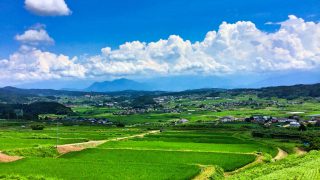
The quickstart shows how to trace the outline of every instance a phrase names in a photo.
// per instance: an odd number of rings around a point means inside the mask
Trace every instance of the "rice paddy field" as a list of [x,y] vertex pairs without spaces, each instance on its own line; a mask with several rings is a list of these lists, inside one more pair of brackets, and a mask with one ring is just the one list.
[[143,132],[142,130],[130,128],[131,129],[121,128],[109,128],[93,126],[63,126],[58,128],[51,126],[52,127],[47,127],[43,130],[39,131],[35,131],[28,128],[14,127],[4,127],[0,128],[0,151],[13,149],[20,148],[29,148],[43,146],[52,146],[57,144],[69,144],[74,143],[85,142],[91,140],[101,140],[110,139],[110,138],[127,136]]
[[266,164],[262,164],[251,168],[236,174],[227,177],[227,179],[256,179],[260,180],[279,179],[312,180],[316,180],[320,179],[320,170],[319,166],[320,162],[320,151],[312,151],[302,156],[292,155],[287,158],[277,162]]
[[178,151],[185,151],[208,152],[236,153],[243,153],[265,152],[274,155],[278,152],[273,148],[259,143],[254,141],[246,140],[234,137],[232,133],[228,133],[222,132],[218,133],[214,132],[192,131],[172,131],[170,132],[165,132],[160,134],[156,134],[148,135],[143,138],[136,138],[125,141],[112,141],[104,144],[99,147],[102,148],[107,148],[128,149],[151,150]]
[[[195,177],[207,166],[216,166],[221,168],[225,171],[232,171],[256,160],[257,156],[256,153],[259,152],[275,155],[277,152],[276,147],[268,146],[251,139],[240,138],[237,133],[231,132],[201,131],[182,131],[172,130],[126,139],[114,140],[114,137],[124,137],[145,132],[144,130],[134,129],[100,128],[82,127],[72,131],[73,127],[62,127],[61,140],[70,138],[70,143],[92,140],[113,139],[105,143],[94,148],[91,148],[76,152],[72,152],[62,155],[57,154],[48,157],[34,156],[24,156],[25,158],[14,162],[6,163],[0,163],[0,178],[3,177],[42,177],[56,179],[191,179]],[[10,135],[17,139],[24,137],[27,133],[23,131],[15,133],[9,130],[5,131],[1,130],[2,136],[10,137]],[[37,136],[42,136],[55,137],[54,128],[36,132]],[[7,137],[5,143],[1,145],[1,150],[10,149],[13,153],[15,148],[20,148],[20,146],[15,147],[9,143]],[[41,140],[34,138],[29,141],[42,147]],[[54,142],[46,141],[42,142],[47,146],[54,145]]]

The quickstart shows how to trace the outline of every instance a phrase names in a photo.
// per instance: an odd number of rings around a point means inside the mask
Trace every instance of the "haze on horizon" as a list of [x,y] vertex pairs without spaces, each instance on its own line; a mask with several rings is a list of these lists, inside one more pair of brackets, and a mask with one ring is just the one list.
[[[256,1],[252,0],[237,1],[227,0],[220,1],[202,0],[198,1],[168,0],[161,1],[149,0],[132,1],[126,0],[115,1],[57,0],[44,1],[34,0],[15,1],[3,0],[0,4],[0,40],[0,86],[14,86],[32,88],[77,88],[82,89],[97,81],[112,80],[122,78],[133,79],[140,82],[175,81],[184,81],[191,84],[198,83],[199,87],[221,87],[225,88],[244,87],[257,87],[273,85],[286,85],[302,83],[315,83],[320,82],[320,30],[319,15],[320,2],[316,0],[301,1],[297,0],[285,0],[280,2],[275,0]],[[186,89],[195,87],[186,85]],[[165,82],[162,86],[169,86]]]

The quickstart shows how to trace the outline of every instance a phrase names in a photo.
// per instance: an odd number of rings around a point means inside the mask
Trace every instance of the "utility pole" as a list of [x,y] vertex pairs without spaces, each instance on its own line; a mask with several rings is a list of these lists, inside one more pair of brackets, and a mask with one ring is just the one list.
[[58,118],[55,120],[57,121],[56,124],[56,149],[58,147],[59,141],[59,136],[58,138],[59,134],[59,129],[58,122]]

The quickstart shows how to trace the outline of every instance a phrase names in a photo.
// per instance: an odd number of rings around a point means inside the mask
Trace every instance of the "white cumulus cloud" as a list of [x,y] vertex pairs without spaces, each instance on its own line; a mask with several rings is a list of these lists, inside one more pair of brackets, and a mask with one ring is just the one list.
[[44,16],[61,16],[70,15],[71,13],[71,11],[68,7],[65,1],[66,0],[25,0],[25,8],[29,11],[37,15]]
[[32,47],[26,46],[22,46],[18,51],[14,53],[7,59],[0,60],[0,67],[1,71],[0,75],[0,79],[9,79],[15,81],[43,80],[48,79],[57,79],[65,77],[74,77],[81,78],[85,77],[86,69],[80,64],[76,63],[77,59],[76,57],[72,58],[61,54],[59,55],[49,52],[43,51]]
[[269,73],[285,71],[302,70],[314,70],[320,67],[320,23],[312,22],[307,22],[300,18],[290,15],[286,21],[280,23],[280,28],[276,32],[270,33],[265,32],[258,29],[253,22],[247,21],[240,21],[231,24],[223,22],[217,31],[209,31],[206,35],[203,40],[193,43],[189,40],[185,40],[177,35],[172,35],[167,39],[160,39],[159,41],[146,43],[146,42],[135,41],[125,43],[114,49],[107,47],[101,49],[101,54],[90,56],[70,58],[64,55],[57,55],[53,53],[30,48],[22,48],[7,59],[0,61],[0,79],[4,77],[15,79],[43,79],[73,77],[88,78],[131,75],[144,77],[162,75],[188,75],[192,74],[211,75],[219,75],[245,73]]
[[175,34],[166,39],[148,43],[136,41],[130,42],[120,45],[118,49],[113,50],[108,47],[101,49],[103,56],[97,56],[88,59],[94,63],[89,63],[88,67],[98,70],[95,73],[105,74],[122,73],[126,74],[131,73],[149,73],[151,72],[159,74],[202,74],[207,75],[243,73],[255,73],[294,70],[299,70],[314,69],[320,67],[320,24],[313,22],[306,22],[302,19],[292,15],[290,15],[288,20],[280,23],[280,29],[273,33],[267,33],[258,29],[255,24],[249,21],[239,21],[233,24],[223,22],[217,31],[209,31],[202,41],[192,43],[188,40],[184,40]]
[[53,44],[54,42],[53,38],[51,38],[43,27],[41,27],[39,28],[26,30],[23,34],[19,34],[15,36],[15,39],[20,42],[23,43],[31,44],[36,45],[44,43],[45,44]]

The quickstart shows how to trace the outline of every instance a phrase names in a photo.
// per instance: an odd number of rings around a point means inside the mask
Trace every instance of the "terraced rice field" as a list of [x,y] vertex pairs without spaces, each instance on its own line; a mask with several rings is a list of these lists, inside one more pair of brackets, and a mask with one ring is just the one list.
[[[71,152],[57,158],[46,158],[30,157],[11,163],[0,163],[0,178],[2,174],[9,175],[32,176],[46,177],[62,179],[160,179],[191,179],[199,174],[204,166],[218,166],[222,168],[226,171],[231,171],[241,167],[255,160],[256,158],[255,151],[272,152],[273,149],[265,146],[254,141],[237,138],[233,133],[222,132],[180,131],[169,131],[156,134],[150,134],[143,137],[137,137],[129,139],[109,141],[95,148],[88,149],[78,152]],[[134,133],[130,131],[128,134]]]
[[140,133],[144,131],[137,129],[121,129],[111,128],[91,127],[87,127],[80,126],[76,127],[60,127],[58,133],[58,142],[57,139],[57,132],[55,127],[50,127],[45,129],[41,131],[33,131],[29,129],[17,127],[11,128],[0,128],[0,151],[13,149],[20,148],[29,148],[41,146],[52,146],[57,144],[66,144],[84,142],[91,140],[99,140],[110,139],[116,137],[122,137]]
[[274,162],[276,163],[263,164],[238,173],[231,176],[227,177],[227,179],[258,179],[262,180],[277,179],[314,180],[320,179],[320,170],[319,166],[320,162],[320,151],[313,151],[302,156],[292,155],[287,158],[280,161]]
[[243,154],[248,153],[261,152],[265,152],[274,155],[278,152],[276,149],[272,147],[263,145],[253,141],[240,139],[232,136],[233,134],[224,133],[202,132],[173,132],[165,132],[160,134],[156,134],[148,135],[143,138],[137,138],[131,139],[127,141],[115,141],[106,143],[100,146],[100,148],[113,149],[132,149],[147,150],[184,151],[207,152],[239,153]]

